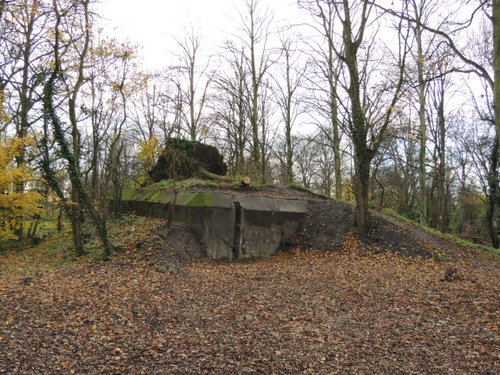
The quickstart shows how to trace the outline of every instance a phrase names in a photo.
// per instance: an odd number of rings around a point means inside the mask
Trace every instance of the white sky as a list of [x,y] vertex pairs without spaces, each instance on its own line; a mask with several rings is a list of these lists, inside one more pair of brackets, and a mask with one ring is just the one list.
[[[128,40],[141,48],[140,54],[144,57],[144,69],[154,70],[164,68],[176,63],[174,53],[179,51],[174,38],[181,38],[191,26],[202,36],[201,53],[207,55],[213,54],[231,34],[236,34],[241,26],[241,22],[238,10],[244,12],[246,0],[100,0],[99,11],[106,34],[111,34],[121,40]],[[274,12],[275,27],[291,23],[311,22],[311,16],[297,7],[297,0],[259,0],[259,11],[268,8]]]
[[[151,69],[164,67],[172,63],[172,52],[176,50],[174,38],[182,36],[185,29],[189,29],[191,23],[202,36],[202,49],[212,51],[226,39],[229,33],[237,32],[239,18],[238,9],[243,9],[244,1],[238,0],[101,0],[100,14],[103,18],[102,22],[106,33],[116,36],[120,39],[127,39],[131,42],[140,46],[144,57],[146,67]],[[279,25],[281,19],[292,19],[299,13],[295,0],[261,0],[261,7],[275,10],[275,20]]]

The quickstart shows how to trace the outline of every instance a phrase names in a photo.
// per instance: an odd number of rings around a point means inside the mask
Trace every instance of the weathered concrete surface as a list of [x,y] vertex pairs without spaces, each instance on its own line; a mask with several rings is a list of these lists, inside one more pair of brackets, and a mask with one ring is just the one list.
[[238,259],[262,257],[272,255],[294,235],[307,212],[307,201],[265,197],[243,194],[180,191],[176,194],[168,191],[157,191],[137,195],[132,199],[121,201],[122,209],[133,212],[138,215],[162,218],[168,218],[171,214],[174,220],[188,223],[202,234],[207,256],[214,259]]

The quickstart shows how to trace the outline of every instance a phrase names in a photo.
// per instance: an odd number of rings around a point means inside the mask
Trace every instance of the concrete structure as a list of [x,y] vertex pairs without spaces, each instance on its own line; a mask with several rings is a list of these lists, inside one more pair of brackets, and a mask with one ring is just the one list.
[[207,257],[215,259],[235,259],[254,258],[268,256],[273,254],[294,235],[307,212],[307,201],[266,197],[228,192],[207,192],[185,191],[174,193],[170,191],[160,191],[140,193],[121,202],[122,209],[144,216],[167,218],[187,223],[202,234]]

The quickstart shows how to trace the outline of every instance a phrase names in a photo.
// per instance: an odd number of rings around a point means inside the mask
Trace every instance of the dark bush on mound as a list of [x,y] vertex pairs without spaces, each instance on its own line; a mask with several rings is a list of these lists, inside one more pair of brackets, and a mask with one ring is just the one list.
[[185,179],[193,177],[201,177],[199,173],[200,167],[212,173],[224,176],[227,171],[227,167],[223,160],[223,158],[215,147],[208,145],[199,142],[173,138],[169,138],[166,143],[165,149],[160,155],[157,162],[149,172],[150,179],[155,183],[164,179]]

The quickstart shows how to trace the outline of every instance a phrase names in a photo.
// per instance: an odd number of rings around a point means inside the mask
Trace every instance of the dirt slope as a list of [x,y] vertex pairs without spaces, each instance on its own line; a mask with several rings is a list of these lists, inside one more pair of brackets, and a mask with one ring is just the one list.
[[421,257],[426,258],[435,257],[449,259],[473,258],[478,255],[475,251],[465,248],[443,237],[428,232],[417,226],[410,223],[401,221],[392,217],[376,211],[371,210],[371,224],[367,233],[360,233],[354,225],[354,205],[346,202],[338,202],[331,200],[309,200],[309,212],[300,231],[291,245],[307,249],[313,249],[325,251],[338,251],[342,249],[342,244],[348,239],[358,241],[362,244],[363,251],[369,253],[378,253],[391,252],[408,257]]
[[465,258],[472,259],[476,257],[476,252],[459,245],[442,236],[430,233],[415,225],[371,209],[370,227],[367,233],[361,233],[354,225],[354,204],[347,202],[340,202],[322,198],[307,191],[268,185],[255,190],[234,189],[232,186],[222,185],[217,187],[209,186],[200,186],[192,189],[202,191],[219,191],[225,193],[257,195],[278,198],[308,200],[308,214],[300,231],[290,244],[286,244],[286,248],[297,247],[325,251],[341,251],[343,243],[347,240],[360,242],[363,246],[363,251],[369,253],[380,253],[391,252],[408,257],[420,257],[427,258],[434,257],[448,260]]

